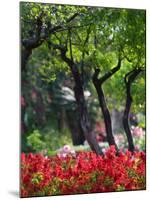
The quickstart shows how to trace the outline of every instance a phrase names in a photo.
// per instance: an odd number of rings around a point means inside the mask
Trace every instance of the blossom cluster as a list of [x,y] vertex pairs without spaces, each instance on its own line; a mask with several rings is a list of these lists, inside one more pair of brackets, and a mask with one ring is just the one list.
[[[138,151],[144,151],[145,149],[145,130],[142,128],[138,126],[131,126],[131,132],[135,146],[135,150]],[[99,144],[104,151],[105,151],[105,148],[108,147],[108,143],[106,137],[106,132],[105,127],[103,122],[96,122],[95,128],[96,138],[99,143]],[[126,134],[124,133],[117,133],[115,134],[114,135],[115,141],[119,149],[127,149],[128,147],[127,143],[128,145]],[[87,141],[85,144],[88,145]]]
[[[145,131],[141,128],[137,126],[137,127],[132,126],[131,128],[131,132],[133,137],[133,139],[135,146],[135,150],[138,151],[145,150]],[[124,149],[128,148],[127,143],[127,138],[125,134],[119,133],[115,135],[115,140],[117,144],[120,149]]]
[[145,189],[145,152],[136,152],[132,154],[128,151],[117,154],[113,145],[106,151],[104,156],[97,155],[93,152],[90,151],[86,152],[76,152],[76,157],[70,154],[64,157],[56,155],[52,157],[47,157],[40,154],[33,154],[31,153],[27,154],[21,153],[21,197],[44,196],[53,195],[76,194],[83,193],[106,192],[115,191],[132,190],[136,190]]
[[73,149],[68,145],[64,145],[63,147],[59,149],[57,154],[58,156],[63,158],[69,155],[72,155],[74,158],[76,155],[75,150]]

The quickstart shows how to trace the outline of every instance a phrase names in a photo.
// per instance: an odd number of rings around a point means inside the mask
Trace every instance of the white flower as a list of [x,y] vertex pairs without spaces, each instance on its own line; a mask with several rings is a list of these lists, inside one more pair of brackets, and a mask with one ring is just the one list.
[[64,145],[63,150],[65,153],[69,153],[71,149],[69,145]]

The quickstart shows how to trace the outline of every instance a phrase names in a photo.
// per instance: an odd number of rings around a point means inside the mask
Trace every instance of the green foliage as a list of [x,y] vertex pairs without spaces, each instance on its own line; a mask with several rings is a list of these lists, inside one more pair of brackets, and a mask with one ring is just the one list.
[[35,152],[39,152],[40,151],[46,147],[44,142],[42,141],[40,132],[38,130],[34,130],[33,133],[30,134],[27,138],[27,142],[28,146],[30,146]]
[[60,132],[56,130],[53,129],[49,131],[45,134],[44,135],[43,137],[48,149],[51,150],[55,150],[60,148],[66,144],[67,144],[71,145],[72,143],[69,130],[68,129],[64,129],[64,130]]
[[52,129],[46,131],[42,130],[44,131],[35,130],[31,133],[29,135],[27,138],[27,145],[35,152],[43,152],[45,149],[47,154],[48,152],[48,155],[52,155],[56,153],[55,150],[60,148],[66,144],[70,144],[70,146],[72,142],[71,140],[69,131],[66,129],[65,128],[62,132]]

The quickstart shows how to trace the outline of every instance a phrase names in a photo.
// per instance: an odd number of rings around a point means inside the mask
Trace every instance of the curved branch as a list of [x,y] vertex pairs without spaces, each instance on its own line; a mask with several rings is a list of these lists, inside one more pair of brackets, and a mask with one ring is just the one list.
[[71,59],[67,57],[66,52],[67,54],[67,47],[63,45],[59,44],[55,44],[50,41],[48,41],[48,46],[49,48],[54,47],[52,48],[60,50],[62,60],[66,62],[69,66],[71,69],[72,71],[73,69],[74,63]]
[[94,84],[98,85],[96,84],[100,85],[99,78],[98,78],[100,71],[100,69],[99,68],[95,68],[94,75],[93,73],[92,79],[94,83]]
[[111,76],[119,70],[121,66],[121,58],[119,57],[117,66],[113,68],[103,76],[99,79],[100,83],[101,84],[111,77]]

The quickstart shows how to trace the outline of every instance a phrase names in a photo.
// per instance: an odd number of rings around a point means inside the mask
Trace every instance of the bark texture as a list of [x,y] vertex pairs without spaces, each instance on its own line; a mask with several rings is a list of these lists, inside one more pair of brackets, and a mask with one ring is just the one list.
[[124,113],[123,118],[123,126],[127,137],[128,143],[128,147],[129,151],[134,152],[135,149],[132,135],[130,128],[129,121],[129,117],[130,109],[132,104],[131,87],[131,86],[135,79],[139,74],[142,71],[139,67],[138,69],[134,69],[134,70],[126,74],[124,80],[125,80],[126,90],[126,101]]
[[112,131],[112,126],[110,114],[109,109],[108,109],[105,97],[102,86],[105,81],[107,80],[115,73],[120,69],[121,65],[121,60],[120,57],[117,66],[112,69],[107,73],[103,75],[103,76],[99,78],[100,70],[99,68],[95,69],[95,72],[93,76],[93,83],[97,92],[100,106],[101,108],[104,119],[106,131],[107,136],[107,140],[109,144],[109,145],[113,145],[115,146],[117,151],[118,151],[118,148],[115,142],[115,140]]

